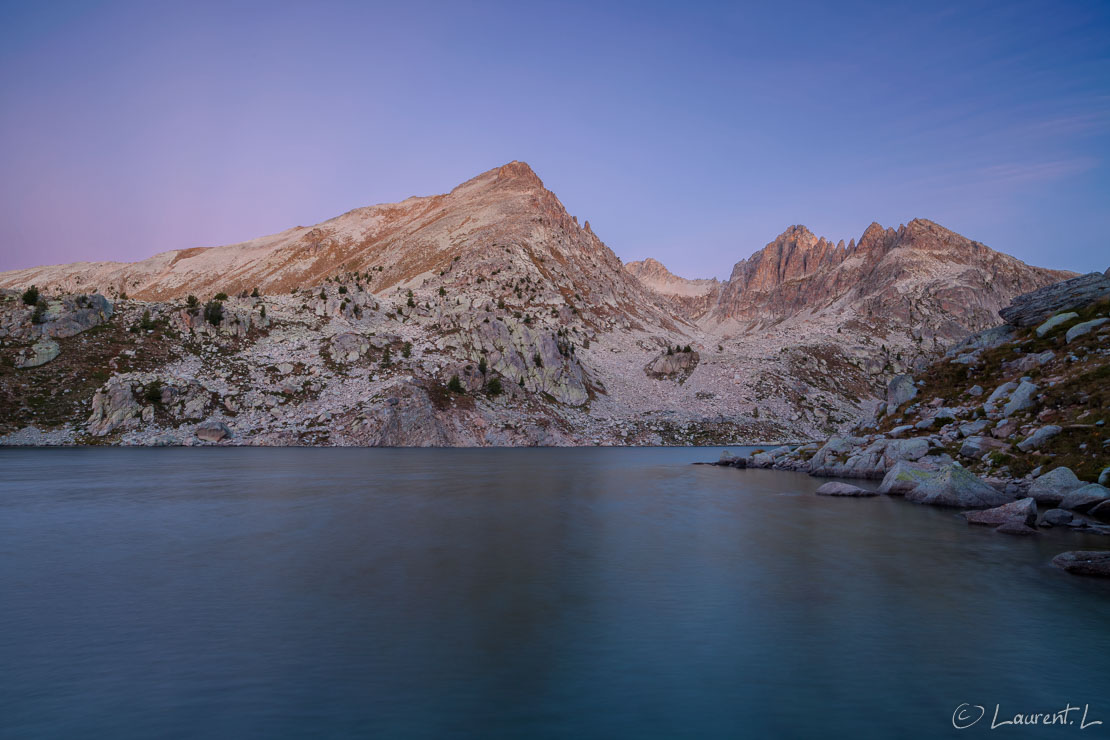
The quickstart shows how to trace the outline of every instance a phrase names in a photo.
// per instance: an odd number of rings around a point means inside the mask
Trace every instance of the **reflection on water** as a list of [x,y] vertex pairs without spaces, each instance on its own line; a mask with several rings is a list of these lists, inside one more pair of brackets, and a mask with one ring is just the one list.
[[[1063,549],[1110,547],[1104,540],[1052,534],[1016,539],[967,526],[952,513],[887,498],[840,500],[811,495],[821,481],[797,474],[688,465],[717,457],[717,449],[469,450],[111,450],[0,450],[0,736],[249,737],[373,735],[383,737],[507,737],[946,736],[957,704],[1002,704],[1004,713],[1052,711],[1084,702],[1110,726],[1110,586],[1060,573],[1047,562]],[[1036,728],[1036,737],[1075,734],[1076,728]]]

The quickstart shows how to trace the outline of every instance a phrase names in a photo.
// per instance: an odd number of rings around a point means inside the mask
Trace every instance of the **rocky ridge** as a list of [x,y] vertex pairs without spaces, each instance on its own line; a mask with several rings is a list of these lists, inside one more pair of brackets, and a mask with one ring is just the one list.
[[[135,264],[82,263],[1,274],[0,325],[0,443],[190,444],[213,441],[195,433],[203,420],[228,426],[219,444],[460,445],[577,444],[698,444],[823,438],[846,428],[881,393],[892,373],[910,370],[943,351],[936,330],[930,343],[847,299],[835,311],[816,306],[777,322],[749,321],[750,328],[685,310],[675,296],[721,304],[722,284],[678,279],[653,260],[625,267],[586,224],[579,225],[527,165],[516,162],[488,171],[442,195],[359,209],[328,221],[232,246],[169,252]],[[859,250],[812,243],[798,227],[778,251],[781,270],[770,270],[771,256],[743,272],[747,286],[776,292],[803,273],[817,277]],[[966,332],[977,321],[955,303],[943,307],[951,333]],[[1051,272],[1027,267],[1013,285],[1048,280]],[[42,287],[43,310],[22,300],[32,282]],[[985,261],[959,267],[976,275],[995,263],[984,247]],[[891,232],[891,244],[917,239]],[[892,272],[894,293],[905,286]]]

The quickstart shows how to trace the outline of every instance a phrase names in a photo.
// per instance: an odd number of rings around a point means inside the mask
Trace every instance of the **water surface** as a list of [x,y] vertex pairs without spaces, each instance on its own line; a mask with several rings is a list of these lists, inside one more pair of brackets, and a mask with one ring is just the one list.
[[1029,714],[1089,703],[1103,726],[995,730],[1010,737],[1106,736],[1110,714],[1110,585],[1057,572],[1048,562],[1059,550],[1110,546],[1110,542],[1055,533],[1022,540],[967,526],[952,513],[884,497],[848,501],[812,495],[822,481],[792,473],[693,466],[719,450],[673,449],[469,450],[195,449],[0,450],[0,734],[12,737],[519,737],[542,738],[992,736],[987,720],[961,733],[951,727],[952,712],[963,702]]

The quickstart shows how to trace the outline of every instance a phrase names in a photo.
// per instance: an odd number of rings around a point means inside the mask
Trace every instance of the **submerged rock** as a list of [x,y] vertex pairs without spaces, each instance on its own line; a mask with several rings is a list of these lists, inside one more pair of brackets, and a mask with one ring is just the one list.
[[824,484],[815,491],[817,495],[848,497],[870,497],[879,495],[877,491],[863,489],[857,486],[840,482],[829,482]]
[[1053,559],[1053,564],[1072,574],[1097,576],[1102,577],[1110,577],[1110,551],[1070,551],[1059,554]]

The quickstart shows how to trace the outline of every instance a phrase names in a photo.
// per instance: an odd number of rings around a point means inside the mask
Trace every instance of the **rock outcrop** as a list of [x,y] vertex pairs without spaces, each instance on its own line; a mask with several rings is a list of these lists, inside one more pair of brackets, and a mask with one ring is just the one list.
[[1047,285],[1037,290],[1016,296],[1009,305],[999,311],[999,314],[1006,323],[1020,327],[1030,327],[1041,323],[1054,314],[1090,304],[1110,297],[1110,277],[1099,273],[1087,274]]

